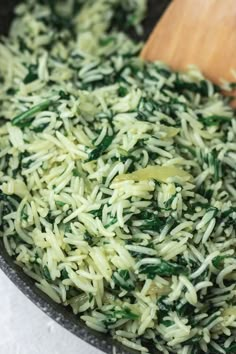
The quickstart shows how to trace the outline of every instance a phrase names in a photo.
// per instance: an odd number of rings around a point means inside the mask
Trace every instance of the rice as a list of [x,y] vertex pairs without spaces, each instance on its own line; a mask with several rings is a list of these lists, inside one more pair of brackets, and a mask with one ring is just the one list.
[[[146,6],[146,0],[75,0],[49,2],[28,0],[16,7],[16,15],[8,38],[1,38],[0,49],[0,235],[6,250],[35,282],[37,287],[56,302],[68,307],[91,328],[102,333],[107,333],[127,347],[144,353],[189,354],[204,352],[209,354],[235,352],[236,326],[235,316],[236,276],[235,250],[236,188],[236,123],[235,114],[229,103],[230,98],[222,96],[220,88],[209,81],[194,67],[182,73],[173,72],[163,63],[145,63],[138,56],[141,46],[120,30],[126,22],[140,34]],[[228,91],[232,85],[224,83]]]

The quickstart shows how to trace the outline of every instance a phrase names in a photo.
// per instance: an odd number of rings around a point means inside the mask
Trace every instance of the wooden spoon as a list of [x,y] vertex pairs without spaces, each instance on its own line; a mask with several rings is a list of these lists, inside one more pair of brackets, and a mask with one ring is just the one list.
[[156,26],[141,53],[142,58],[151,61],[159,60],[165,62],[176,70],[184,70],[189,64],[194,64],[202,71],[204,75],[215,83],[219,83],[223,79],[231,82],[236,80],[236,76],[233,75],[232,70],[236,68],[236,0],[173,0],[161,19]]

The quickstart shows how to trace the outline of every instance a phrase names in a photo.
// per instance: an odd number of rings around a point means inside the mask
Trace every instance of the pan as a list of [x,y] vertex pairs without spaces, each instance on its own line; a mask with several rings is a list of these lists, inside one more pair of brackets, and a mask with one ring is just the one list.
[[[74,315],[70,309],[62,306],[55,303],[35,286],[33,280],[23,273],[22,269],[14,263],[14,261],[5,251],[2,240],[0,240],[0,267],[14,284],[37,306],[50,317],[72,333],[86,342],[108,354],[112,354],[115,347],[115,351],[118,354],[123,354],[138,353],[126,348],[111,338],[107,336],[94,331],[86,326],[85,323],[80,320],[79,317]],[[170,2],[170,0],[149,0],[148,5],[148,12],[143,24],[144,28],[142,39],[145,40],[148,36],[156,23]],[[6,1],[0,0],[0,35],[7,35],[8,30],[14,15],[14,7],[20,1],[14,0],[10,0]],[[135,33],[131,32],[130,35],[135,38],[136,37]]]

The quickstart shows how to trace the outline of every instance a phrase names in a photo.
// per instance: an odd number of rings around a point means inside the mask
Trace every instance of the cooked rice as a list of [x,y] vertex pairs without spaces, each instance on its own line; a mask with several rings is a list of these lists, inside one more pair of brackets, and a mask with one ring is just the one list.
[[16,16],[8,38],[2,38],[0,45],[0,233],[6,250],[35,282],[37,287],[58,303],[71,307],[74,313],[82,318],[88,326],[102,333],[108,333],[128,347],[144,353],[151,352],[188,354],[207,353],[236,353],[236,262],[235,257],[236,235],[236,118],[227,98],[222,95],[218,87],[206,80],[198,70],[192,67],[186,73],[175,73],[162,63],[145,63],[137,57],[141,46],[137,45],[123,32],[117,29],[127,24],[141,33],[140,23],[145,13],[146,0],[74,0],[50,2],[27,0],[16,8]]

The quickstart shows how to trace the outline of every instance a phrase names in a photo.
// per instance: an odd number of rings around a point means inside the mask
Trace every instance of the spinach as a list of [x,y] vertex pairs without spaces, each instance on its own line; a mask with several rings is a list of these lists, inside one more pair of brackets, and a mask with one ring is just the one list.
[[48,270],[48,266],[44,265],[46,266],[43,266],[42,270],[42,274],[45,279],[49,282],[53,281],[52,280],[49,269]]
[[99,209],[90,211],[90,214],[94,215],[94,217],[98,217],[100,220],[102,217],[102,213],[103,209],[101,208]]
[[119,270],[113,273],[112,278],[115,284],[116,285],[123,289],[127,291],[131,291],[135,289],[135,287],[133,281],[131,280],[129,271],[124,269],[125,270]]
[[102,46],[106,46],[114,41],[115,41],[116,38],[113,36],[106,36],[105,38],[101,38],[99,41],[99,44]]
[[176,193],[170,197],[165,203],[164,206],[165,204],[164,209],[167,210],[171,210],[171,205],[176,196]]
[[114,135],[108,136],[109,135],[105,136],[99,145],[93,150],[89,153],[89,157],[87,161],[92,161],[98,159],[107,149],[111,144],[114,138]]
[[71,224],[70,223],[66,223],[64,227],[64,231],[65,233],[69,233],[72,232],[71,228]]
[[198,118],[200,122],[204,124],[206,126],[213,126],[222,124],[228,122],[229,124],[232,118],[231,117],[215,115],[211,115],[213,116],[204,117],[200,117]]
[[127,95],[128,91],[128,89],[126,87],[122,86],[120,86],[118,90],[118,96],[121,97],[125,97]]
[[225,352],[228,353],[236,353],[236,343],[231,344],[228,348],[224,348]]
[[5,194],[0,190],[0,211],[1,209],[0,218],[0,231],[2,231],[4,230],[5,220],[3,219],[5,215],[7,215],[13,211],[14,211],[17,209],[18,205],[20,202],[20,198],[14,195],[15,196],[9,196]]
[[18,38],[19,48],[20,52],[23,52],[28,51],[32,53],[32,51],[27,45],[22,37],[18,36],[17,40]]
[[95,245],[94,244],[94,237],[86,231],[84,234],[84,240],[91,246]]
[[69,277],[67,270],[64,268],[61,270],[61,276],[62,280],[68,279]]
[[162,76],[166,78],[169,78],[171,75],[171,71],[165,68],[157,68],[157,72]]
[[205,152],[200,149],[196,149],[195,152],[192,148],[191,150],[189,149],[190,152],[196,157],[202,168],[204,168],[204,164],[206,164],[208,167],[213,168],[214,174],[214,181],[217,182],[222,175],[222,168],[221,163],[218,159],[217,151],[214,148],[213,150],[209,152]]
[[194,315],[195,307],[188,303],[189,302],[183,303],[180,302],[176,304],[176,310],[177,314],[181,317],[185,317],[189,318],[189,322],[191,320],[192,322],[192,318]]
[[213,218],[217,215],[217,214],[219,210],[218,209],[218,208],[212,206],[210,207],[206,210],[206,213],[212,211],[213,211],[212,219]]
[[190,354],[204,354],[201,350],[200,352],[199,345],[193,345],[193,348],[192,346]]
[[113,325],[114,324],[120,319],[135,320],[139,318],[139,315],[135,313],[132,312],[128,307],[124,307],[123,309],[118,307],[114,307],[114,309],[110,310],[105,312],[106,318],[103,322],[105,326]]
[[62,207],[67,203],[65,203],[61,201],[55,201],[55,204],[60,207]]
[[232,214],[234,212],[236,212],[236,207],[233,207],[223,212],[221,213],[223,214],[221,214],[223,218],[225,218]]
[[228,258],[228,256],[217,256],[212,260],[212,264],[213,264],[215,268],[219,269],[219,270],[223,268],[223,263],[225,258]]
[[10,88],[6,91],[7,95],[15,95],[17,93],[17,89],[15,88]]
[[136,18],[133,13],[135,11],[127,8],[127,4],[126,6],[121,2],[119,2],[114,6],[113,11],[113,16],[111,19],[112,29],[117,28],[124,31],[130,29],[130,27],[133,27],[136,21]]
[[36,105],[30,109],[26,110],[28,111],[22,113],[18,115],[12,119],[12,123],[13,125],[23,127],[28,125],[35,114],[47,109],[52,104],[52,100],[49,100],[49,99],[45,101],[37,105]]
[[121,155],[119,158],[120,161],[124,163],[128,160],[132,160],[131,161],[129,168],[128,166],[127,173],[131,173],[135,171],[136,167],[135,169],[135,162],[137,162],[137,160],[134,156],[130,155],[124,156],[125,155]]
[[164,318],[169,315],[170,312],[172,312],[176,311],[179,317],[188,319],[188,323],[192,325],[192,326],[196,324],[194,324],[194,315],[195,307],[191,305],[188,303],[184,303],[177,301],[169,302],[167,301],[168,297],[166,295],[160,297],[157,302],[158,309],[157,314],[158,319],[158,323],[163,324],[165,325],[165,321]]
[[59,93],[60,99],[67,100],[71,99],[70,98],[70,94],[65,92],[62,90],[60,90]]
[[21,216],[20,214],[21,218],[21,220],[27,221],[28,219],[28,215],[25,211],[25,207],[24,207],[21,212]]
[[103,227],[107,228],[112,225],[116,223],[117,222],[117,218],[115,217],[112,218],[111,217],[108,223]]
[[202,80],[198,83],[188,82],[181,80],[181,79],[178,72],[176,75],[176,79],[174,83],[174,90],[180,93],[184,94],[184,93],[188,95],[188,92],[197,93],[204,97],[208,97],[208,88],[207,81],[203,80]]
[[46,124],[40,124],[39,126],[33,127],[32,128],[33,131],[37,133],[39,133],[43,132],[45,128],[50,124],[48,123],[44,123]]
[[89,302],[91,303],[94,297],[94,295],[90,293],[89,294]]
[[202,336],[200,335],[196,335],[191,338],[183,342],[183,345],[193,345],[197,343],[199,343],[202,338]]
[[75,177],[79,177],[80,175],[78,169],[74,168],[72,171],[73,176]]
[[221,216],[225,219],[227,218],[227,220],[225,222],[225,226],[226,228],[232,226],[230,225],[235,226],[236,224],[236,218],[232,215],[235,211],[236,213],[236,207],[231,207],[231,208],[223,212],[222,212]]
[[[58,12],[57,8],[57,2],[53,0],[44,0],[44,1],[50,8],[50,12],[49,24],[53,26],[58,31],[62,31],[66,29],[67,29],[72,33],[70,34],[74,34],[73,27],[73,22],[68,16],[64,16]],[[77,10],[77,5],[76,7],[75,5],[73,10]]]
[[56,216],[53,212],[54,211],[50,210],[49,211],[45,218],[48,223],[53,224],[54,224]]
[[158,323],[162,323],[164,318],[173,310],[173,304],[169,304],[164,301],[167,299],[167,296],[162,296],[162,298],[161,296],[157,302],[158,310],[157,315],[158,319]]
[[[208,316],[209,314],[208,320],[205,324],[204,326],[206,327],[211,323],[216,320],[219,316],[220,315],[215,314],[217,315],[214,315],[215,311],[214,310],[214,306],[213,309],[208,311]],[[212,315],[211,316],[210,311],[214,311]]]
[[188,274],[188,270],[183,266],[176,263],[167,261],[160,259],[158,264],[151,264],[145,265],[145,264],[140,266],[139,271],[140,274],[147,274],[148,279],[154,279],[156,275],[162,276],[165,277],[170,277],[173,275]]
[[232,224],[232,226],[236,226],[236,219],[232,219],[234,218],[227,220],[226,224],[225,225],[226,228],[230,227]]
[[166,223],[166,218],[162,217],[160,217],[153,212],[147,211],[145,211],[138,214],[139,219],[137,220],[142,220],[145,222],[140,226],[140,230],[145,231],[153,231],[160,232],[165,225]]
[[160,323],[162,324],[166,327],[170,327],[170,326],[174,325],[174,322],[170,320],[164,320]]
[[28,72],[23,81],[25,83],[23,84],[28,84],[36,80],[37,78],[38,80],[37,65],[31,64],[28,68]]

